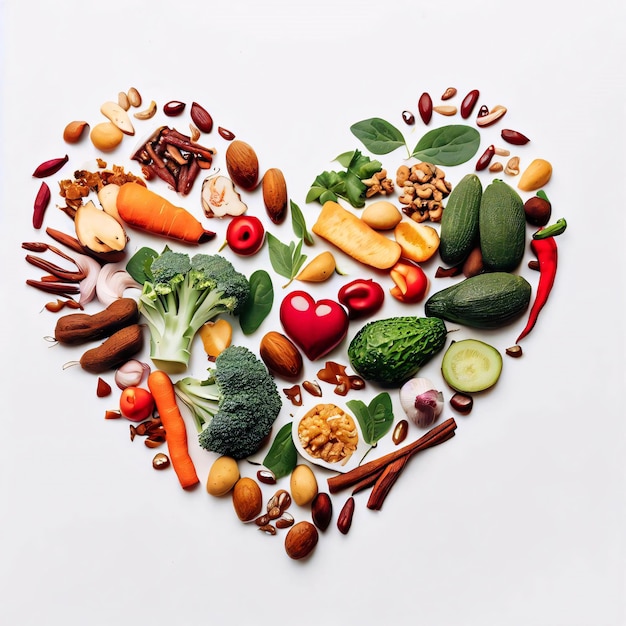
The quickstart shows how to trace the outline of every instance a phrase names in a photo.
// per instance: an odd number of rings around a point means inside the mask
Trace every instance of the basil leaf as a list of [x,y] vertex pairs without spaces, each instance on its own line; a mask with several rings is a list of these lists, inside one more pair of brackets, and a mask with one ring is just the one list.
[[437,165],[452,166],[464,163],[471,159],[477,152],[480,142],[480,133],[475,129],[465,125],[448,125],[427,132],[419,141],[412,152],[411,156],[422,161],[426,161]]
[[360,426],[365,442],[373,446],[389,431],[393,423],[394,418],[391,398],[388,392],[382,392],[372,399],[369,405],[360,400],[351,400],[345,403],[354,413]]
[[241,329],[245,335],[249,335],[255,332],[269,314],[273,306],[274,294],[272,282],[270,275],[264,270],[260,269],[253,272],[249,279],[250,287],[250,296],[240,311],[238,316]]
[[152,249],[147,247],[142,247],[130,258],[126,266],[126,271],[139,283],[143,285],[146,280],[151,280],[150,267],[153,260],[159,256],[159,253]]
[[266,236],[268,244],[271,265],[276,273],[289,279],[289,282],[284,287],[288,286],[295,277],[299,271],[307,257],[301,253],[303,242],[301,238],[297,244],[293,241],[287,245],[282,242],[272,234],[268,232]]
[[302,212],[298,205],[290,199],[290,204],[292,219],[292,227],[296,236],[304,241],[306,245],[313,245],[314,241],[313,236],[307,229],[306,221]]
[[380,118],[374,117],[353,124],[350,128],[351,132],[363,143],[368,150],[374,154],[380,155],[387,154],[398,148],[406,145],[402,133],[394,126],[390,123]]
[[290,422],[281,427],[263,461],[263,465],[272,472],[277,479],[281,478],[290,474],[297,464],[298,453],[292,438],[292,423]]

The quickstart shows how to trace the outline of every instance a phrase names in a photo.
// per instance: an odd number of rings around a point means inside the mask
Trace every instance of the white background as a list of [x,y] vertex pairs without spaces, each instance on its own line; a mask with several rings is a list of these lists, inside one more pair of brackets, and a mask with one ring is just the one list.
[[[431,626],[617,626],[626,623],[624,603],[624,303],[624,77],[617,1],[504,3],[399,1],[236,2],[44,2],[2,1],[2,183],[1,218],[3,289],[0,466],[0,622],[10,625],[286,623],[315,624],[427,624]],[[478,87],[487,104],[508,106],[509,125],[532,134],[532,149],[556,166],[549,190],[557,216],[566,216],[570,228],[559,240],[561,263],[554,292],[519,361],[505,358],[505,371],[494,392],[480,397],[452,441],[414,460],[379,513],[369,512],[359,496],[353,529],[345,538],[330,528],[307,563],[289,561],[278,537],[265,537],[237,521],[228,500],[212,500],[201,488],[189,494],[180,489],[172,472],[155,473],[150,466],[152,452],[128,438],[127,424],[102,419],[112,400],[95,398],[95,378],[76,369],[62,370],[68,355],[44,341],[53,331],[54,315],[40,309],[48,298],[23,284],[39,272],[25,263],[21,242],[45,238],[31,227],[32,202],[40,183],[29,176],[39,162],[68,152],[79,161],[83,153],[62,143],[61,130],[71,119],[99,120],[99,105],[132,85],[160,104],[172,99],[205,103],[219,123],[256,147],[263,167],[277,166],[284,170],[292,199],[311,214],[303,199],[311,182],[341,152],[360,147],[349,132],[350,123],[376,115],[395,122],[415,144],[422,128],[402,127],[400,111],[414,108],[422,90],[437,96],[449,85],[464,93]],[[490,337],[501,349],[513,343],[516,329]],[[48,222],[67,227],[67,218],[51,207]],[[198,459],[204,482],[208,460]],[[127,158],[132,139],[118,155]],[[435,366],[426,372],[439,381]]]

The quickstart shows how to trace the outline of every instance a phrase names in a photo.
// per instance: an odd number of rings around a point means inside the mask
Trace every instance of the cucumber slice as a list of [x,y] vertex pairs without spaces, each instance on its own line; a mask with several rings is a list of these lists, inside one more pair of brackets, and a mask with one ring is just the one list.
[[456,391],[470,393],[482,391],[491,387],[498,381],[502,368],[502,357],[498,350],[492,346],[479,340],[468,339],[464,340],[453,341],[445,353],[442,362],[442,373],[446,383]]

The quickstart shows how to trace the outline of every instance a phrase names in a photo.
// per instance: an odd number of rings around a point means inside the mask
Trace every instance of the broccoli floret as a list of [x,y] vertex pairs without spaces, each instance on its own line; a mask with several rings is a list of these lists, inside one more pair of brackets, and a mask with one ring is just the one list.
[[184,369],[188,366],[192,341],[199,328],[205,323],[221,314],[237,314],[248,298],[250,291],[248,279],[242,274],[236,271],[229,261],[219,255],[197,254],[191,258],[185,253],[175,252],[167,249],[152,261],[148,274],[151,278],[145,282],[139,301],[139,309],[150,330],[150,355],[154,362],[164,369]]
[[194,418],[199,435],[199,443],[202,448],[238,459],[243,459],[257,451],[270,431],[281,409],[282,403],[276,384],[263,363],[248,348],[241,346],[230,346],[217,356],[214,368],[209,368],[209,376],[203,380],[187,376],[174,384],[177,397],[189,408]]

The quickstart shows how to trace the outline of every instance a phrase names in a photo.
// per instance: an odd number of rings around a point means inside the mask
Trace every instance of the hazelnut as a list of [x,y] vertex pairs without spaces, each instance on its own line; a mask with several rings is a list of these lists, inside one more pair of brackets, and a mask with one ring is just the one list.
[[290,528],[285,538],[285,549],[289,557],[296,560],[305,558],[311,554],[318,542],[319,536],[317,528],[311,523],[307,521],[300,521]]
[[535,195],[526,200],[524,207],[525,216],[528,223],[535,226],[544,226],[549,222],[551,215],[551,203],[547,200],[539,196]]
[[261,489],[254,479],[247,477],[242,477],[234,484],[232,495],[233,506],[238,517],[241,521],[246,522],[253,520],[259,515],[262,509],[263,502]]

